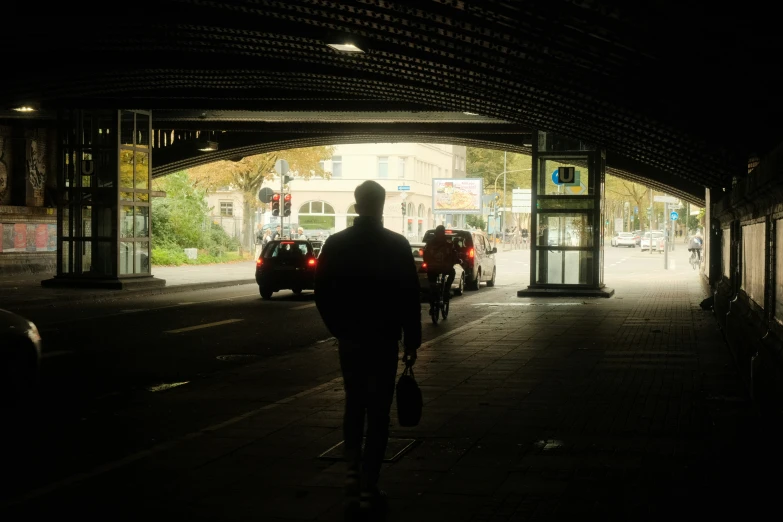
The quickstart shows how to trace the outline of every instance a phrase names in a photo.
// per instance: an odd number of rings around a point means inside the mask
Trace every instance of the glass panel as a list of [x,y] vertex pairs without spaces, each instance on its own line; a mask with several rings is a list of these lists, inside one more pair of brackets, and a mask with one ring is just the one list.
[[310,203],[306,203],[300,207],[298,214],[310,214]]
[[149,131],[149,115],[142,113],[136,113],[136,142],[137,146],[145,147],[149,147],[149,142],[150,138]]
[[144,152],[135,152],[135,189],[148,189],[149,185],[149,154]]
[[93,259],[93,273],[104,275],[113,275],[112,265],[111,242],[105,241],[95,241],[95,249]]
[[120,150],[120,171],[119,175],[121,187],[133,188],[134,173],[133,164],[134,155],[133,151],[125,150]]
[[140,202],[149,202],[149,197],[150,197],[149,193],[136,193],[135,196],[135,201]]
[[560,209],[571,209],[575,210],[582,209],[588,210],[594,208],[594,200],[591,198],[582,198],[578,199],[566,198],[539,198],[537,201],[537,209],[545,210]]
[[309,231],[329,231],[331,234],[335,229],[335,216],[302,216],[299,220],[299,225]]
[[327,203],[323,203],[324,210],[322,211],[326,214],[334,214],[335,212],[333,207]]
[[[722,229],[722,256],[723,274],[726,278],[730,278],[731,262],[730,258],[731,246],[731,228]],[[782,223],[783,220],[779,220],[778,223]],[[780,276],[783,276],[782,272]]]
[[745,291],[749,298],[762,308],[765,306],[764,299],[765,248],[765,223],[759,223],[751,225],[742,226],[742,250],[743,254],[742,265],[742,284],[741,288]]
[[388,157],[378,157],[378,178],[388,178]]
[[90,145],[93,143],[96,132],[94,119],[93,115],[89,112],[86,111],[82,113],[82,135],[80,138],[81,143],[85,145]]
[[574,251],[541,250],[537,251],[538,284],[592,284],[593,260],[593,253],[589,251]]
[[[779,322],[783,323],[783,220],[777,220],[775,223],[775,256],[776,261],[775,274],[775,317]],[[724,244],[728,242],[725,239],[725,233],[728,229],[724,230]],[[725,247],[724,245],[724,260],[725,258]],[[724,273],[728,272],[724,267]]]
[[80,246],[82,251],[82,261],[81,273],[87,273],[91,272],[92,268],[92,241],[77,241],[76,244]]
[[62,237],[71,237],[72,235],[71,231],[70,214],[70,207],[63,207],[61,211],[60,219],[62,223]]
[[537,215],[538,221],[538,238],[536,244],[542,246],[585,247],[593,247],[593,239],[592,215],[588,213],[578,213],[560,214],[542,213]]
[[[554,160],[544,159],[540,160],[540,167],[538,185],[538,195],[551,196],[555,195],[580,196],[592,195],[592,190],[589,183],[589,175],[587,167],[587,157],[577,157],[573,158],[567,158],[560,160]],[[560,167],[574,167],[574,179],[567,183],[556,184],[554,180],[556,180],[555,171],[559,172]],[[570,160],[584,164],[582,166],[567,162]]]
[[81,224],[80,235],[83,237],[92,237],[92,206],[82,206],[81,209]]
[[134,273],[139,274],[146,274],[150,273],[149,253],[149,242],[135,242],[135,268]]
[[120,233],[120,237],[133,237],[134,227],[134,215],[132,206],[127,206],[123,205],[121,208],[121,214]]
[[116,147],[116,133],[112,129],[116,126],[114,113],[113,112],[101,113],[97,114],[95,118],[96,124],[96,129],[95,142],[99,145],[112,146]]
[[71,242],[63,240],[62,243],[62,250],[61,257],[62,261],[61,274],[71,274],[72,268],[70,261],[70,252]]
[[311,203],[311,213],[316,214],[322,214],[323,212],[323,202],[319,201],[316,201]]
[[135,209],[135,237],[149,237],[149,207],[143,206],[136,206]]
[[116,168],[117,170],[115,151],[109,150],[96,150],[94,156],[94,162],[97,180],[97,185],[103,187],[115,187]]
[[119,274],[129,274],[133,273],[133,242],[120,242],[119,247]]
[[113,221],[114,209],[110,207],[102,207],[100,208],[96,208],[96,220],[97,236],[100,237],[111,238],[115,236],[114,232],[115,228],[113,225]]
[[133,201],[134,197],[134,193],[132,192],[120,192],[120,199],[124,201]]
[[121,124],[121,145],[134,145],[134,121],[135,113],[128,111],[122,111],[120,126]]
[[91,187],[91,183],[92,177],[90,176],[81,176],[81,186],[86,188]]

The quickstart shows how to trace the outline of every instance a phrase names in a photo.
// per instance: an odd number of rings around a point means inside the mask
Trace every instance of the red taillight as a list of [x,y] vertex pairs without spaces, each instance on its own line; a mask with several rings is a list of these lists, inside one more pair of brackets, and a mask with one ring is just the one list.
[[424,253],[423,249],[419,249],[419,256],[423,257],[423,251]]
[[316,259],[312,258],[308,260],[308,266],[312,266],[311,267],[316,265]]
[[474,250],[475,249],[471,248],[468,253],[468,257],[471,259],[473,259],[475,254]]
[[281,244],[294,244],[294,242],[292,241],[282,241]]
[[256,266],[258,267],[262,266],[263,262],[262,258],[260,257],[259,257],[256,262]]
[[422,263],[421,267],[422,269],[426,269],[427,267],[427,263]]

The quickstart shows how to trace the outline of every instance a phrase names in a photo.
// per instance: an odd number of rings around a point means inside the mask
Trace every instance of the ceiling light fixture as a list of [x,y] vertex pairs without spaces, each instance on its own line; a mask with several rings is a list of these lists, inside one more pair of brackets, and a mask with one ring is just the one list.
[[464,115],[473,116],[478,116],[478,114],[477,113],[467,112],[463,112]]
[[12,110],[19,112],[35,112],[37,109],[35,107],[27,105],[17,107],[13,107]]
[[365,53],[362,49],[353,44],[349,43],[344,43],[342,44],[327,44],[327,46],[337,51],[348,53]]

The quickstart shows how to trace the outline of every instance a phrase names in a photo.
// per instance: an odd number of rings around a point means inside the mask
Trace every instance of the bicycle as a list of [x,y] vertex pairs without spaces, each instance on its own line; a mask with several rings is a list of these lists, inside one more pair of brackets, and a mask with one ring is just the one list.
[[700,260],[696,250],[692,248],[691,253],[691,255],[689,259],[689,261],[691,265],[694,270],[697,269],[700,263]]
[[430,296],[430,315],[434,324],[437,325],[441,315],[444,320],[447,319],[450,306],[450,299],[445,297],[450,290],[450,288],[445,288],[448,280],[448,274],[440,273],[437,278],[435,285],[437,290],[437,295],[434,301]]

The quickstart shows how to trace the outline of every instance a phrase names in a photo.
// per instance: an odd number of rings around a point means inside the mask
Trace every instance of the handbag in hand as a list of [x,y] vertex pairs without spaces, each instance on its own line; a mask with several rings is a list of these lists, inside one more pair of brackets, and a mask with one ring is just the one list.
[[422,393],[414,377],[411,365],[406,365],[405,369],[399,379],[396,386],[396,394],[398,422],[401,427],[413,427],[417,426],[421,418],[423,403]]

